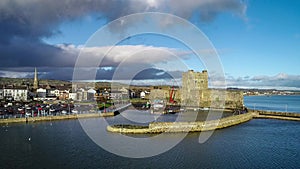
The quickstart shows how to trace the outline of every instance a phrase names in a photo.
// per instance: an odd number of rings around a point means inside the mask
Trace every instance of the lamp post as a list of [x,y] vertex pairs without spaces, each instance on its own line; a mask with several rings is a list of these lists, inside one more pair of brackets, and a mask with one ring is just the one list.
[[104,113],[106,113],[106,109],[105,105],[106,107],[106,102],[102,103],[104,104]]

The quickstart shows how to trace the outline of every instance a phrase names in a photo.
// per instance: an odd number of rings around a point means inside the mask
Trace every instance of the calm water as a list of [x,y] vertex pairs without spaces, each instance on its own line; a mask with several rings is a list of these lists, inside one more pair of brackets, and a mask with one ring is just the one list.
[[252,109],[261,110],[277,111],[288,112],[296,112],[300,113],[300,97],[299,95],[291,96],[285,96],[277,95],[275,96],[245,96],[244,98],[244,102],[246,106]]
[[[71,120],[23,124],[3,125],[0,129],[0,154],[0,168],[30,168],[34,169],[47,168],[156,168],[258,168],[299,168],[300,164],[300,123],[293,121],[274,120],[264,119],[255,119],[246,123],[228,128],[216,131],[209,140],[202,144],[198,143],[199,133],[189,133],[185,139],[172,149],[162,154],[148,158],[136,159],[121,157],[110,153],[104,150],[91,140],[82,129],[78,120]],[[131,122],[120,115],[106,120],[113,124],[121,122]],[[180,135],[176,134],[168,134],[166,138],[162,138],[162,142]],[[139,114],[135,114],[140,121],[150,119],[153,117],[144,118]],[[166,119],[172,119],[172,116],[167,116]],[[87,121],[95,121],[95,119],[87,119]],[[110,135],[116,135],[113,133],[107,133]],[[144,135],[141,137],[147,137],[150,135]]]

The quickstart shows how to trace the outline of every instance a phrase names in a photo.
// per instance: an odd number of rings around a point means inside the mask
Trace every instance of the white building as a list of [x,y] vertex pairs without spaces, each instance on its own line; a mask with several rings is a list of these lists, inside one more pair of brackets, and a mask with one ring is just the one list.
[[90,88],[87,92],[87,100],[94,100],[96,92],[95,90],[91,88],[91,90]]
[[27,101],[28,93],[28,91],[26,87],[6,87],[4,88],[3,89],[3,98],[11,98],[16,101]]
[[3,93],[3,88],[1,86],[0,91],[0,100],[2,100],[4,98]]
[[140,98],[144,99],[146,95],[146,94],[143,90],[140,94]]
[[60,95],[60,90],[56,89],[55,90],[51,90],[50,93],[51,95],[55,95],[57,97],[61,96]]
[[111,91],[110,95],[110,99],[117,100],[121,100],[122,98],[122,92],[120,91]]
[[77,93],[69,93],[69,99],[76,100],[77,100]]
[[81,88],[79,89],[78,89],[76,93],[77,93],[77,99],[75,100],[80,101],[87,101],[87,98],[88,92],[82,88]]
[[37,97],[40,98],[46,98],[47,92],[47,90],[42,88],[38,88],[36,92],[37,92]]

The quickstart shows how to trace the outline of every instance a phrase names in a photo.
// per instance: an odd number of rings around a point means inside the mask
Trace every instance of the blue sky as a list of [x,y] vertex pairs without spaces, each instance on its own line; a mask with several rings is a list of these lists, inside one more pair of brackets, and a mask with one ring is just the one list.
[[[300,61],[300,2],[296,1],[264,1],[254,0],[247,2],[247,9],[246,18],[242,18],[226,13],[222,13],[214,20],[208,23],[193,23],[203,31],[211,41],[219,52],[221,60],[224,66],[225,72],[235,77],[242,76],[253,76],[262,74],[271,76],[280,73],[295,74],[299,74],[300,68],[298,65]],[[77,20],[65,22],[60,25],[60,29],[61,33],[51,38],[45,39],[48,43],[54,44],[69,43],[69,44],[82,45],[87,41],[89,37],[99,29],[106,24],[106,21],[97,17],[92,15],[92,16],[81,18]],[[128,39],[124,44],[138,45],[140,44],[185,49],[183,45],[168,38],[157,35],[146,35]]]
[[[200,29],[208,38],[218,51],[228,84],[228,86],[247,87],[282,88],[300,89],[300,69],[298,65],[300,60],[300,1],[268,0],[252,0],[244,1],[234,0],[210,1],[206,0],[200,1],[176,1],[168,7],[169,1],[158,1],[154,0],[142,1],[129,0],[125,1],[113,1],[106,3],[100,1],[95,4],[74,1],[74,4],[68,4],[69,11],[55,4],[53,10],[43,13],[38,17],[26,15],[26,10],[18,13],[29,20],[33,20],[25,35],[19,34],[17,29],[10,32],[0,31],[1,35],[5,33],[12,44],[30,40],[32,49],[41,46],[52,52],[52,48],[57,48],[52,56],[57,54],[57,58],[65,57],[65,53],[69,55],[62,60],[77,60],[69,54],[78,51],[97,30],[113,20],[126,15],[138,12],[163,12],[173,14],[188,20]],[[149,47],[153,50],[161,49],[179,52],[181,55],[184,51],[188,54],[189,48],[180,42],[168,37],[157,35],[146,34],[128,38],[117,45],[137,49]],[[11,64],[12,60],[6,59],[3,55],[14,55],[11,51],[2,50],[3,65],[0,70],[0,76],[7,76],[18,77],[18,73],[22,76],[31,76],[33,73],[28,71],[37,64]],[[51,69],[52,65],[47,63],[54,63],[49,53],[45,63],[36,66],[43,72],[44,78],[55,78],[60,71]],[[194,61],[192,55],[189,60],[182,56],[185,63],[192,68],[200,71],[206,68],[198,61]],[[59,63],[57,67],[69,69],[65,72],[72,73],[72,63]],[[16,19],[13,12],[8,11],[6,15],[11,16],[11,22],[17,22],[16,26],[20,26],[20,18]],[[13,9],[27,9],[30,5],[29,0],[27,5],[22,3],[15,5]],[[28,33],[31,33],[32,25],[42,27],[27,37]],[[0,24],[7,25],[7,18],[0,17]],[[63,13],[58,17],[49,12]],[[115,34],[117,30],[111,30],[111,36]],[[43,55],[42,52],[37,52],[32,55]],[[68,76],[58,78],[70,80]],[[67,51],[63,54],[59,53],[60,50]],[[16,61],[19,57],[11,57]],[[115,67],[114,63],[107,67]],[[28,60],[37,60],[35,57]],[[18,45],[13,49],[18,50]],[[18,63],[23,63],[22,58]],[[180,68],[176,74],[180,74]],[[3,8],[7,7],[4,2]],[[3,47],[5,42],[0,43]],[[154,74],[160,72],[156,70]],[[98,5],[102,7],[94,7]]]

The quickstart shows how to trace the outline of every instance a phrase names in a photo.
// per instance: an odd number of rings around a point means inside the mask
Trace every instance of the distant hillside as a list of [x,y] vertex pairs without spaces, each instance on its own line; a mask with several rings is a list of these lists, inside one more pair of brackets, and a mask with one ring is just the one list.
[[[14,78],[0,77],[0,84],[2,85],[7,84],[20,85],[24,85],[28,83],[31,85],[32,83],[33,85],[33,79],[29,78]],[[39,82],[40,85],[47,84],[54,85],[71,84],[71,82],[58,80],[52,80],[40,79]]]

